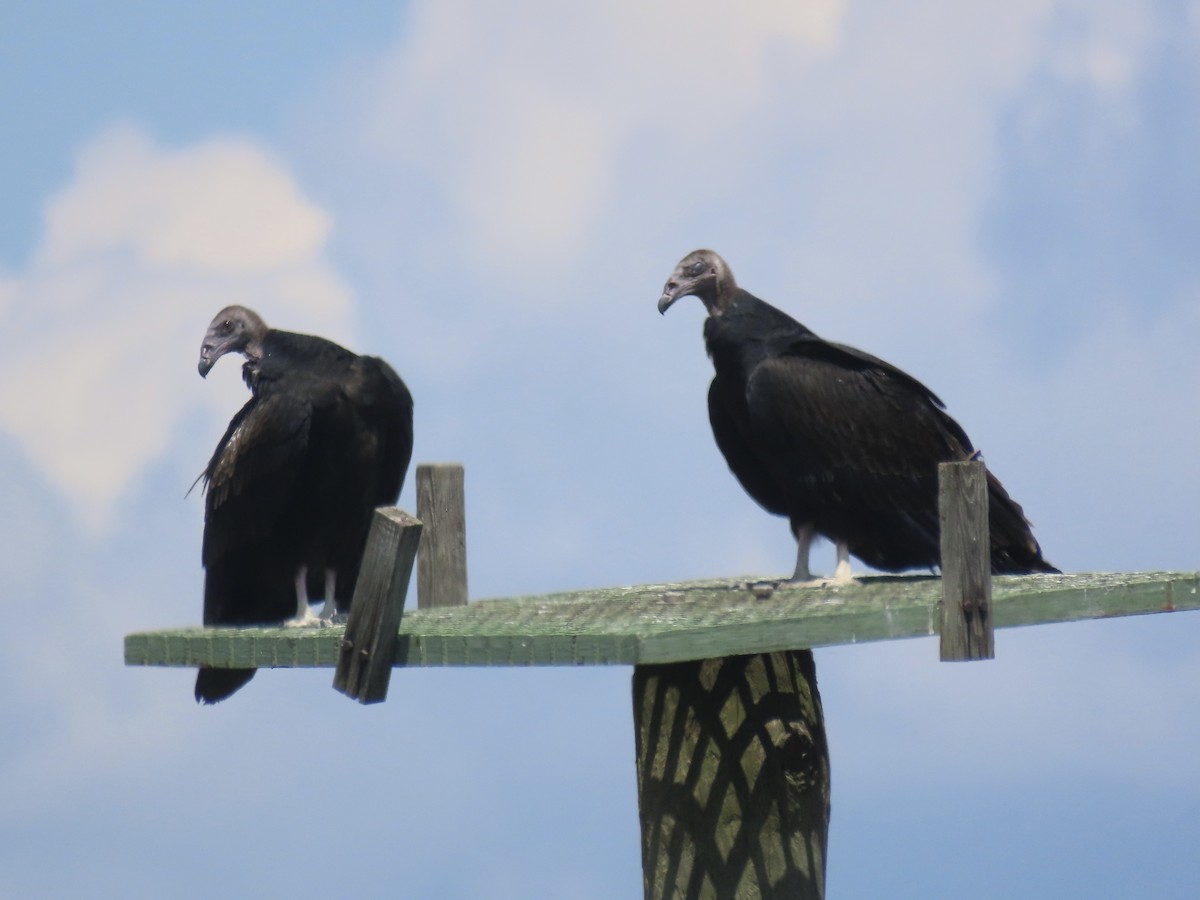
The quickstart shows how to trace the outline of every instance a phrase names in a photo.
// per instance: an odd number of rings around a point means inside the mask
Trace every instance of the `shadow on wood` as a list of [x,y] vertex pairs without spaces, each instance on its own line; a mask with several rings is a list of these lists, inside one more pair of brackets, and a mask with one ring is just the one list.
[[830,803],[829,757],[812,651],[792,651],[660,665],[641,665],[634,668],[633,695],[645,898],[782,898],[817,900],[823,898]]
[[422,529],[422,523],[397,508],[380,508],[375,511],[338,659],[333,687],[364,704],[385,701],[395,655],[404,602]]

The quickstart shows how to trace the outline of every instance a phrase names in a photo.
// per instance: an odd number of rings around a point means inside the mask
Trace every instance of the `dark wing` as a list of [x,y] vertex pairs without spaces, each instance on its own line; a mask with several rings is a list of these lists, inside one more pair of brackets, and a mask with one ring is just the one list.
[[942,410],[939,399],[914,378],[871,356],[807,337],[791,343],[786,350],[759,363],[750,374],[746,388],[746,418],[768,472],[787,500],[794,525],[809,520],[820,533],[848,542],[849,550],[869,565],[886,570],[936,566],[939,556],[937,505],[937,462],[969,458],[972,448],[961,428]]
[[[866,354],[814,339],[793,342],[786,351],[764,360],[751,371],[746,387],[747,419],[755,435],[768,447],[774,467],[787,472],[804,471],[807,477],[826,482],[852,476],[916,478],[935,477],[937,462],[969,458],[974,449],[962,428],[943,410],[939,399],[913,377]],[[879,498],[878,503],[906,505],[901,497]]]
[[253,396],[233,418],[205,471],[206,507],[202,559],[206,569],[204,624],[244,624],[277,621],[295,611],[292,580],[295,553],[275,538],[281,519],[286,515],[308,444],[313,409],[305,397],[292,393],[278,392]]
[[[296,611],[294,580],[297,562],[295,546],[279,530],[297,481],[310,429],[311,409],[301,398],[283,393],[267,393],[252,397],[232,419],[203,476],[206,483],[206,512],[202,557],[206,570],[203,620],[205,625],[239,625],[268,624],[284,620]],[[254,676],[256,669],[199,668],[194,691],[197,702],[216,703],[230,696]]]
[[713,379],[708,392],[709,417],[715,441],[731,470],[745,491],[764,509],[778,515],[788,515],[791,511],[760,450],[753,439],[753,430],[748,421],[744,394],[735,387],[731,392],[719,377]]
[[376,357],[365,356],[359,358],[358,364],[361,374],[361,387],[357,403],[365,427],[377,436],[378,444],[377,480],[373,498],[373,506],[394,504],[398,498],[411,459],[413,448],[413,399],[404,382],[384,360]]
[[[944,409],[944,402],[921,382],[901,369],[877,357],[851,346],[823,340],[810,333],[806,336],[787,341],[782,356],[793,355],[824,361],[840,367],[863,371],[872,370],[881,375],[885,375],[899,385],[903,385],[915,396],[920,396],[939,409]],[[959,430],[962,440],[966,442],[966,436]]]
[[[938,565],[940,555],[936,468],[939,462],[968,460],[975,452],[964,430],[944,410],[940,399],[914,377],[862,351],[814,339],[795,340],[781,353],[757,365],[747,381],[747,419],[773,478],[815,510],[818,530],[847,540],[853,553],[871,566],[888,570]],[[1043,560],[1024,513],[989,472],[989,514],[994,572],[1057,571]]]
[[337,604],[340,612],[348,609],[356,585],[364,549],[375,507],[396,503],[410,461],[413,447],[412,398],[402,381],[386,363],[376,357],[354,357],[346,366],[327,366],[322,373],[318,415],[314,425],[314,442],[323,447],[329,463],[323,467],[322,489],[326,494],[319,499],[325,520],[335,527],[327,534],[328,564],[337,571]]

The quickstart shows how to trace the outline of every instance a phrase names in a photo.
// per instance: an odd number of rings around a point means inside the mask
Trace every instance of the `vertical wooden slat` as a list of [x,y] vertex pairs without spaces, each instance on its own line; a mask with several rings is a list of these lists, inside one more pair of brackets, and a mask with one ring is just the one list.
[[391,507],[376,509],[369,534],[333,682],[334,688],[365,704],[385,701],[395,655],[404,602],[422,529],[422,523],[401,510]]
[[941,535],[941,565],[943,589],[940,638],[940,659],[946,661],[990,659],[994,657],[994,629],[992,605],[987,473],[982,460],[939,464],[939,511]]
[[829,758],[812,651],[802,650],[635,667],[632,683],[644,888],[646,899],[751,897],[781,900],[823,900],[830,803]]
[[416,468],[417,516],[425,524],[425,534],[418,557],[418,608],[466,605],[468,601],[466,561],[464,471],[460,464],[422,464]]

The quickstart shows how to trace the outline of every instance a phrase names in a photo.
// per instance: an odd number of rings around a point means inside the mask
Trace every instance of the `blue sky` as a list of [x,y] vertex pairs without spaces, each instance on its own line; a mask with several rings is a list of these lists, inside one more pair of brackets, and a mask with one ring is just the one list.
[[[245,394],[233,363],[196,378],[196,348],[211,314],[231,301],[254,306],[276,327],[318,332],[391,361],[417,398],[415,460],[465,463],[472,597],[791,569],[788,528],[746,499],[717,453],[707,426],[701,305],[686,301],[661,318],[653,304],[678,258],[700,245],[721,251],[743,284],[827,337],[862,347],[910,371],[938,392],[1030,515],[1047,556],[1066,571],[1194,570],[1198,537],[1198,269],[1200,5],[1026,0],[1001,4],[753,3],[618,2],[587,6],[420,2],[295,4],[7,3],[0,13],[0,115],[6,126],[0,220],[0,572],[12,614],[0,672],[0,896],[240,896],[267,889],[298,895],[625,898],[641,891],[628,669],[399,671],[385,705],[364,710],[329,689],[332,672],[266,671],[226,705],[196,708],[189,671],[124,668],[123,634],[200,621],[202,500],[185,494]],[[968,877],[980,897],[1191,897],[1198,873],[1200,617],[1181,614],[1000,632],[994,663],[942,666],[929,639],[818,652],[833,759],[830,896],[959,897]]]

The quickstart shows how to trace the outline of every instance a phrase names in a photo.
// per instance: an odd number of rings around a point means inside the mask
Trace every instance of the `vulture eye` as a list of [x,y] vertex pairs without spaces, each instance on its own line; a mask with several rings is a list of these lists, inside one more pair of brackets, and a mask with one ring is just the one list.
[[690,266],[688,271],[690,275],[694,277],[702,274],[705,267],[703,263],[698,261],[694,263]]

